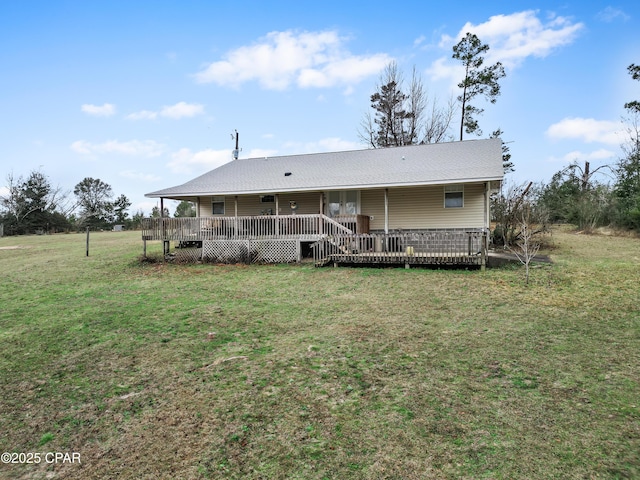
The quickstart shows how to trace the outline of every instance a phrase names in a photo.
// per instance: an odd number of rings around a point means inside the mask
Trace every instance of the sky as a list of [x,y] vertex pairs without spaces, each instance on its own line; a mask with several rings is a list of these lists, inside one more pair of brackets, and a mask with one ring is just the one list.
[[[506,176],[509,183],[545,182],[570,163],[613,164],[620,158],[624,132],[625,102],[640,99],[640,84],[627,73],[627,65],[640,63],[640,3],[634,0],[613,3],[594,1],[430,2],[324,1],[125,1],[0,0],[0,195],[5,194],[8,175],[27,177],[33,170],[46,174],[53,186],[69,192],[86,177],[98,178],[112,186],[114,197],[124,193],[132,203],[131,214],[141,210],[147,215],[158,202],[144,194],[182,183],[232,160],[233,132],[239,131],[240,158],[363,149],[359,131],[384,67],[394,60],[407,79],[415,67],[433,104],[443,106],[458,95],[462,72],[459,62],[451,58],[453,45],[469,31],[490,47],[484,63],[502,62],[506,71],[496,103],[474,102],[485,111],[478,118],[483,136],[466,135],[464,139],[485,138],[500,127],[516,170]],[[452,136],[457,130],[457,117],[452,124]]]

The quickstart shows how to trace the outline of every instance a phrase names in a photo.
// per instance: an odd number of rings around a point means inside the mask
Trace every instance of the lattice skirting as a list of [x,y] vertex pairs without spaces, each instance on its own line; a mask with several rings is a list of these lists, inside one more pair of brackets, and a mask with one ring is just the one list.
[[295,240],[267,240],[263,241],[251,241],[251,263],[289,263],[298,261],[299,257],[299,243]]
[[202,260],[223,263],[289,263],[298,261],[300,253],[298,240],[223,240],[219,241],[203,241]]

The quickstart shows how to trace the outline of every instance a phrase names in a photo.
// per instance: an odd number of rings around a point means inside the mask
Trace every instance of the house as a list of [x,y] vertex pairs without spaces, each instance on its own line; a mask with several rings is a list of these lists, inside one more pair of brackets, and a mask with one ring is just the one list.
[[195,257],[215,261],[232,261],[279,262],[298,261],[311,251],[317,264],[394,263],[407,265],[428,263],[484,265],[487,237],[490,224],[489,193],[498,188],[503,177],[501,139],[489,139],[399,147],[234,160],[181,185],[149,193],[147,197],[160,199],[162,212],[164,199],[187,200],[196,203],[197,218],[166,218],[144,219],[143,240],[163,240],[168,254],[171,242],[196,244]]

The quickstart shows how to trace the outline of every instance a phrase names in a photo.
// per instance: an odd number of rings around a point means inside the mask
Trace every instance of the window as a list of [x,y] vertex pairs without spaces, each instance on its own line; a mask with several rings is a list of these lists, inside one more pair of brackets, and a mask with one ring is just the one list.
[[212,199],[212,214],[215,215],[224,215],[225,213],[225,197],[223,196],[214,196]]
[[444,188],[444,208],[462,208],[464,204],[464,189],[463,185],[446,185]]
[[274,203],[275,201],[275,196],[273,195],[261,195],[260,198],[261,203]]

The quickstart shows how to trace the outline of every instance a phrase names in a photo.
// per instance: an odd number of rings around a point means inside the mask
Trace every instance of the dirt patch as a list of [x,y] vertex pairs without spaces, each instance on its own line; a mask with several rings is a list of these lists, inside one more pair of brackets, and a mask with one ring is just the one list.
[[11,250],[24,249],[28,247],[23,246],[3,246],[5,247],[0,247],[0,250]]
[[[498,267],[502,266],[506,264],[514,263],[518,264],[521,263],[517,256],[515,254],[508,252],[489,252],[488,254],[487,263],[489,267]],[[552,261],[548,255],[535,255],[531,260],[532,263],[552,263]]]

